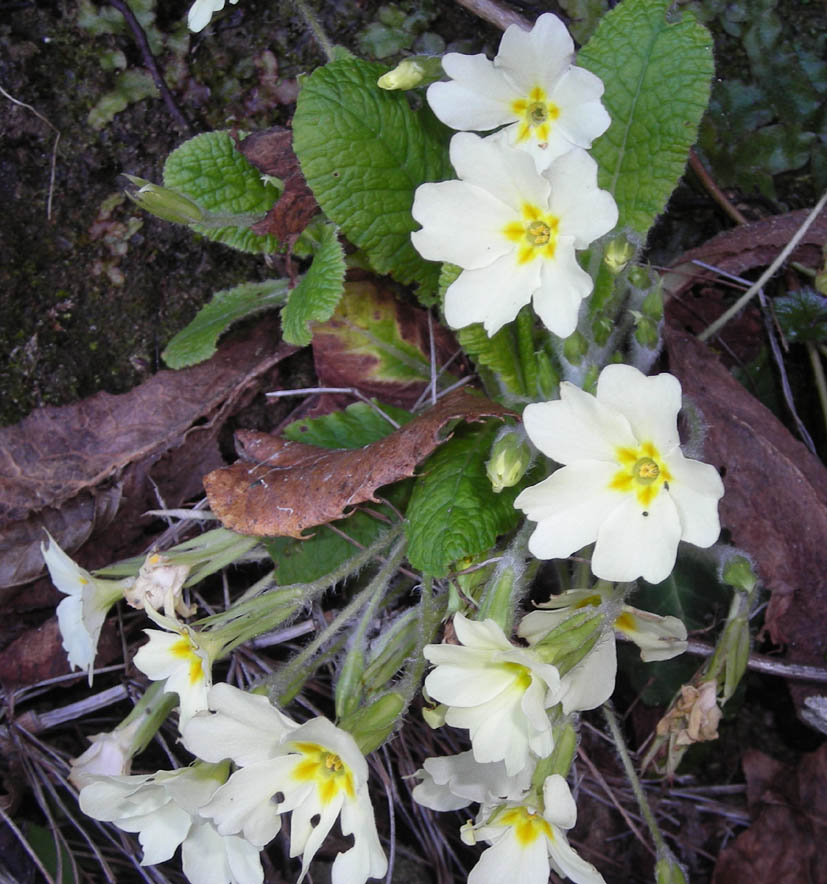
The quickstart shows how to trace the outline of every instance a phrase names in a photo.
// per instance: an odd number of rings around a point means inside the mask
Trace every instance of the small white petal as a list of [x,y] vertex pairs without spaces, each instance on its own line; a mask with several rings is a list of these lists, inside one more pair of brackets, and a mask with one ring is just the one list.
[[677,510],[669,494],[661,492],[645,511],[634,497],[624,495],[621,504],[613,509],[600,528],[592,560],[592,572],[599,578],[621,582],[632,581],[641,576],[650,583],[660,583],[668,577],[674,566],[681,529]]
[[614,691],[617,667],[617,658],[614,635],[609,630],[598,641],[593,649],[574,667],[562,679],[560,698],[565,714],[594,709],[606,702]]
[[515,507],[524,511],[530,520],[539,522],[529,542],[529,550],[538,558],[565,558],[597,539],[599,531],[608,513],[623,501],[609,486],[616,469],[613,465],[597,461],[580,461],[559,469],[539,484],[525,489],[515,500]]
[[488,848],[482,853],[479,860],[468,876],[468,884],[501,884],[512,881],[522,884],[547,884],[550,872],[546,839],[540,836],[526,846],[522,846],[517,840],[512,827],[508,827],[502,835]]
[[585,248],[594,240],[608,232],[617,224],[618,210],[612,194],[597,188],[597,164],[585,150],[576,147],[557,158],[543,173],[551,184],[550,211],[560,217],[560,235],[573,236],[575,249]]
[[548,205],[551,187],[548,180],[538,173],[532,159],[520,151],[516,151],[499,137],[482,138],[471,133],[459,133],[452,138],[450,146],[451,161],[460,179],[486,190],[515,213],[504,222],[517,220],[525,203],[544,207]]
[[671,616],[660,616],[624,605],[621,615],[615,621],[614,628],[636,643],[641,648],[641,660],[648,662],[671,659],[685,651],[687,647],[687,629],[681,620]]
[[601,79],[589,71],[579,67],[572,66],[562,74],[557,81],[551,94],[551,98],[561,111],[558,127],[563,130],[570,142],[582,148],[589,149],[593,140],[605,132],[610,126],[611,118],[599,100],[604,91],[604,85]]
[[677,429],[677,416],[681,406],[681,385],[673,375],[665,373],[650,377],[645,376],[637,369],[628,365],[615,364],[607,366],[602,372],[598,380],[596,395],[599,402],[623,414],[633,428],[639,442],[652,441],[664,456],[669,454],[680,442]]
[[224,0],[196,0],[191,7],[188,14],[188,28],[194,32],[200,32],[210,21],[213,14],[224,8]]
[[424,228],[411,234],[412,243],[422,256],[430,260],[447,261],[465,268],[474,269],[486,267],[502,256],[514,250],[513,244],[503,235],[503,229],[515,218],[512,210],[484,189],[462,181],[447,181],[436,183],[426,183],[417,188],[412,209],[413,218]]
[[210,822],[196,821],[182,845],[182,867],[185,875],[192,884],[261,884],[263,877],[259,848],[239,836],[221,836]]
[[461,328],[475,322],[482,322],[490,337],[505,324],[514,320],[521,308],[530,302],[533,292],[538,288],[540,280],[540,261],[534,261],[518,264],[513,250],[484,268],[464,271],[446,291],[444,307],[446,321],[452,328]]
[[476,650],[512,650],[513,647],[504,634],[500,626],[493,619],[487,619],[482,621],[472,620],[459,612],[454,617],[452,623],[457,639],[464,645],[471,646]]
[[561,876],[566,877],[577,884],[605,884],[603,877],[593,865],[582,859],[570,845],[562,833],[557,830],[553,839],[549,844],[548,850],[552,866]]
[[363,792],[355,801],[346,801],[341,811],[341,828],[344,835],[354,834],[353,847],[337,856],[332,867],[332,884],[362,884],[369,878],[379,878],[387,874],[388,862],[378,837],[373,810],[367,792]]
[[425,688],[429,696],[439,702],[460,707],[473,707],[490,701],[511,687],[515,680],[514,673],[495,666],[477,669],[439,665],[425,679]]
[[453,129],[485,131],[513,121],[517,117],[511,109],[511,103],[520,96],[516,89],[495,70],[493,63],[482,54],[470,55],[447,53],[442,60],[443,68],[452,81],[434,83],[427,89],[427,101],[438,118]]
[[534,310],[548,329],[562,338],[568,337],[576,329],[581,301],[591,293],[593,286],[592,277],[580,267],[576,259],[572,237],[560,236],[557,242],[557,247],[554,259],[541,262],[540,286],[533,292],[533,302]]
[[716,542],[720,533],[720,526],[717,503],[724,493],[723,482],[714,466],[683,457],[682,453],[676,451],[666,460],[666,464],[674,479],[670,484],[669,493],[677,508],[681,523],[681,535],[683,540],[703,548],[709,547]]
[[577,817],[576,805],[566,780],[560,774],[552,774],[545,779],[543,787],[544,817],[553,825],[566,830],[574,827]]
[[567,29],[560,19],[548,12],[539,17],[530,31],[526,31],[517,25],[511,25],[505,30],[494,64],[505,72],[527,93],[535,86],[553,83],[573,61],[574,45]]
[[557,401],[530,404],[524,409],[523,420],[527,433],[532,442],[546,455],[559,463],[567,464],[582,460],[604,461],[616,465],[616,452],[618,447],[635,447],[636,441],[628,422],[621,414],[603,405],[593,397],[571,383],[563,382],[560,389],[561,399]]

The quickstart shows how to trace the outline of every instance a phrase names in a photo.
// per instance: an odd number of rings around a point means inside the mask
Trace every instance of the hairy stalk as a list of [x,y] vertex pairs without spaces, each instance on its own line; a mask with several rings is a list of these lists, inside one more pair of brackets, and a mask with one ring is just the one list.
[[309,7],[305,0],[294,0],[294,5],[326,56],[328,61],[334,60],[334,47],[321,25],[318,19]]

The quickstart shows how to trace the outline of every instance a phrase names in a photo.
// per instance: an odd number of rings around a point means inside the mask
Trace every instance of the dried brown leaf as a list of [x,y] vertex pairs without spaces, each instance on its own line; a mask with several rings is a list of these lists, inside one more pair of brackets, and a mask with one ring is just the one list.
[[[239,405],[266,372],[295,349],[284,344],[274,349],[271,342],[278,337],[275,320],[263,320],[254,330],[223,345],[211,360],[183,371],[161,371],[134,390],[118,396],[101,393],[70,406],[40,408],[16,426],[0,429],[0,586],[12,586],[31,580],[44,569],[39,550],[45,526],[69,553],[88,539],[94,527],[105,525],[128,504],[130,519],[134,521],[141,510],[162,504],[177,506],[185,496],[197,493],[202,472],[221,462],[215,439],[223,419]],[[157,484],[163,471],[172,481]],[[171,458],[177,462],[177,469],[166,466]],[[182,462],[191,464],[192,470],[181,469]],[[208,423],[192,426],[207,417]]]
[[713,884],[778,884],[783,881],[798,884],[825,884],[827,880],[827,744],[815,752],[804,756],[796,769],[780,763],[755,750],[747,750],[742,761],[747,781],[750,809],[756,821],[719,855],[713,877]]
[[668,329],[665,338],[670,368],[680,379],[685,393],[698,405],[707,426],[704,456],[723,472],[726,492],[720,504],[721,522],[729,530],[734,543],[754,556],[762,579],[772,592],[764,624],[774,642],[788,644],[788,661],[809,664],[823,664],[825,651],[824,613],[827,608],[827,468],[781,424],[773,414],[736,381],[711,350],[691,336]]
[[249,535],[300,537],[304,529],[342,518],[346,509],[372,499],[377,488],[412,475],[417,464],[426,457],[441,443],[440,430],[451,420],[479,421],[487,417],[505,417],[513,413],[492,401],[461,388],[444,397],[434,407],[384,438],[362,448],[353,450],[329,450],[268,435],[245,432],[239,438],[244,455],[259,462],[252,466],[243,461],[211,473],[203,479],[211,508],[227,528]]
[[300,234],[318,211],[319,207],[303,176],[297,159],[292,148],[292,132],[288,129],[275,127],[248,135],[238,144],[238,148],[248,161],[264,173],[281,179],[285,186],[279,199],[265,217],[250,228],[258,235],[272,234],[283,243]]

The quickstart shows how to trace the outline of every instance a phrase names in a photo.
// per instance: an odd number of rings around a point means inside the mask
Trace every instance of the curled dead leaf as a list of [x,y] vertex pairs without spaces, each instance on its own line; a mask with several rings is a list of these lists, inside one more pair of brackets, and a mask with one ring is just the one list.
[[443,441],[439,432],[451,420],[479,421],[489,417],[505,418],[514,414],[499,404],[461,388],[444,397],[434,407],[384,438],[360,449],[348,450],[329,450],[272,436],[247,432],[238,435],[243,455],[257,463],[240,462],[207,474],[204,481],[211,509],[228,528],[248,535],[300,537],[305,529],[341,518],[356,504],[375,499],[374,494],[377,488],[412,475],[417,464],[425,458]]

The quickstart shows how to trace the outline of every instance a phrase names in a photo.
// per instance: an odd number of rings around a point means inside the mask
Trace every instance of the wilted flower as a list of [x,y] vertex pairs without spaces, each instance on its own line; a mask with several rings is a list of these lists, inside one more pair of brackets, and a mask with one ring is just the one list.
[[474,759],[480,763],[504,761],[507,773],[512,776],[525,768],[532,752],[540,758],[551,754],[554,745],[551,725],[546,710],[558,702],[560,678],[556,668],[544,662],[530,650],[514,646],[506,638],[501,628],[492,620],[472,621],[457,612],[452,622],[460,645],[434,644],[425,646],[423,654],[435,667],[425,680],[425,689],[430,697],[448,706],[445,718],[446,724],[469,729]]
[[352,736],[321,717],[299,726],[270,705],[264,697],[251,695],[225,684],[217,684],[210,693],[209,701],[214,713],[202,713],[191,720],[183,731],[185,745],[200,757],[208,760],[229,757],[240,767],[200,813],[212,819],[222,835],[242,832],[249,840],[264,845],[276,835],[280,827],[280,814],[292,810],[290,857],[302,855],[302,871],[298,881],[303,880],[313,857],[339,816],[343,835],[354,835],[353,847],[337,856],[332,867],[332,884],[363,884],[368,878],[383,876],[388,864],[379,842],[367,787],[368,767]]
[[680,696],[668,713],[658,722],[657,731],[658,736],[673,735],[676,746],[687,746],[697,742],[714,740],[718,738],[717,728],[722,714],[717,702],[717,684],[715,680],[702,683],[699,687],[688,685],[682,686]]
[[426,259],[451,262],[464,270],[446,290],[444,308],[447,323],[456,329],[480,321],[490,335],[515,318],[520,309],[531,301],[543,324],[563,338],[575,331],[580,303],[593,290],[592,278],[578,264],[574,253],[613,228],[619,216],[611,194],[597,188],[597,164],[584,150],[573,150],[558,159],[541,175],[529,156],[502,143],[461,132],[452,138],[449,156],[460,180],[420,184],[415,196],[411,214],[423,227],[411,235],[414,246]]
[[610,119],[600,100],[604,84],[595,74],[574,65],[574,45],[565,25],[552,13],[540,15],[530,32],[511,24],[505,32],[493,63],[483,55],[445,54],[442,67],[452,80],[431,85],[427,93],[428,101],[438,118],[454,129],[483,131],[505,126],[500,135],[511,145],[524,149],[534,158],[538,169],[544,169],[559,156],[573,148],[586,148],[610,126]]
[[547,884],[551,870],[580,884],[601,884],[604,880],[595,867],[581,858],[568,843],[565,832],[576,823],[576,806],[566,781],[557,773],[546,778],[543,789],[543,808],[536,807],[528,801],[482,806],[475,826],[463,828],[463,839],[467,844],[484,840],[492,844],[483,853],[468,877],[468,884],[498,884],[516,879],[522,884]]
[[131,579],[114,581],[96,578],[73,561],[47,532],[48,545],[41,543],[41,551],[53,582],[58,589],[68,596],[57,605],[57,615],[63,646],[67,653],[70,665],[87,671],[90,686],[93,679],[94,662],[100,633],[108,611],[113,604],[123,596],[124,590],[132,583]]
[[173,617],[177,614],[184,617],[188,617],[195,613],[196,608],[185,604],[182,597],[182,589],[191,569],[189,564],[175,563],[162,554],[155,552],[148,554],[140,569],[133,585],[124,593],[125,599],[130,606],[142,610],[147,602],[154,610],[163,610],[168,617]]
[[528,436],[543,453],[564,466],[542,482],[523,491],[514,503],[538,524],[529,542],[529,550],[540,559],[564,558],[596,540],[591,566],[595,576],[612,581],[631,581],[641,576],[651,583],[661,582],[672,572],[680,539],[704,548],[714,544],[720,532],[717,504],[725,489],[715,467],[683,457],[676,423],[681,404],[681,386],[675,377],[665,373],[649,378],[629,365],[612,364],[601,371],[595,397],[567,382],[561,383],[561,400],[527,405],[523,417]]
[[199,816],[199,810],[226,779],[229,765],[225,764],[199,764],[191,767],[145,775],[101,777],[81,790],[79,800],[81,809],[92,818],[111,822],[124,831],[137,832],[144,851],[141,865],[152,865],[170,859],[178,846],[182,845],[182,865],[185,876],[194,884],[261,884],[263,876],[258,847],[238,836],[221,836],[212,823]]

